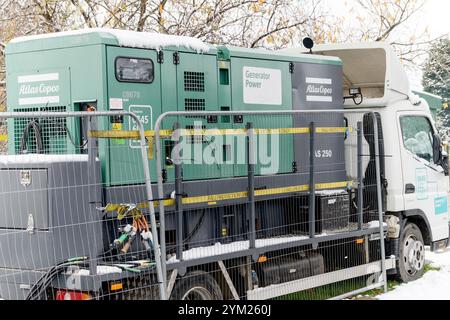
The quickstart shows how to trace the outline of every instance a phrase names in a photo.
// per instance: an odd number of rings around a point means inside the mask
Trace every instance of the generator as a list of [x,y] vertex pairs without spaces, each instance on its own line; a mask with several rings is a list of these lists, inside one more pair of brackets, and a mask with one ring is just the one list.
[[[20,112],[47,111],[85,111],[88,105],[94,106],[97,111],[126,110],[137,114],[147,130],[152,130],[157,118],[167,111],[222,111],[343,109],[342,84],[342,63],[338,58],[312,55],[290,55],[279,52],[206,44],[197,39],[174,37],[107,29],[87,29],[78,31],[54,33],[50,35],[18,38],[11,41],[6,50],[8,111]],[[143,183],[143,173],[138,142],[134,140],[110,140],[101,142],[99,153],[102,166],[102,180],[106,187],[111,187]],[[286,117],[255,119],[249,116],[225,117],[190,117],[180,120],[180,128],[192,129],[195,125],[204,128],[244,128],[248,121],[261,128],[308,127],[313,120],[318,127],[344,127],[343,115],[329,116],[311,115],[306,117]],[[58,120],[40,119],[43,150],[38,150],[33,132],[28,136],[27,153],[66,154],[81,153],[87,137],[80,119],[67,118]],[[345,182],[345,165],[337,165],[344,162],[343,141],[340,136],[332,135],[318,142],[317,150],[326,150],[333,156],[317,158],[318,182]],[[306,173],[307,154],[303,151],[309,148],[309,135],[287,135],[280,137],[280,148],[287,151],[280,162],[277,174],[297,172]],[[207,168],[188,164],[183,167],[183,181],[232,178],[246,175],[247,166],[236,163]],[[20,142],[29,119],[8,120],[9,154],[20,154],[25,150]],[[136,130],[136,124],[130,119],[122,117],[100,120],[99,130]],[[168,183],[174,179],[174,168],[169,164],[164,164]],[[171,147],[169,143],[163,146],[164,158],[170,157]],[[149,159],[152,178],[156,176],[155,159]],[[224,159],[234,146],[223,143]],[[203,139],[193,139],[193,143],[209,147]],[[256,174],[260,174],[262,165],[257,163]]]

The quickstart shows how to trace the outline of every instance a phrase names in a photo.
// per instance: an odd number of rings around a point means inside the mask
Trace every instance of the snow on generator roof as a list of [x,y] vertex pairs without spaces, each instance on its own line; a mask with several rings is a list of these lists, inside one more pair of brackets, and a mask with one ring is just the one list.
[[160,50],[166,47],[174,46],[175,47],[184,47],[195,51],[199,53],[207,53],[209,50],[209,46],[199,39],[185,36],[178,36],[155,33],[103,28],[89,28],[83,29],[38,35],[19,37],[14,39],[9,43],[20,43],[29,41],[68,36],[73,36],[97,33],[106,33],[116,38],[120,46]]

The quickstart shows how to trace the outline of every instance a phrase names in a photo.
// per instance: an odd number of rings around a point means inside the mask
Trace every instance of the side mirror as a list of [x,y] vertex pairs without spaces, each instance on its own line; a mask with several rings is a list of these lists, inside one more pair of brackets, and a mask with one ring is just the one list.
[[433,163],[435,164],[439,164],[441,163],[442,153],[441,144],[441,140],[438,134],[434,134],[433,137]]

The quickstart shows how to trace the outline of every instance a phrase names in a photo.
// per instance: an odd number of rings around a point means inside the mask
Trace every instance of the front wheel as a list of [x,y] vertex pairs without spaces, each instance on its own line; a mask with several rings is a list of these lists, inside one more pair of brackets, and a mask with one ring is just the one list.
[[421,277],[424,273],[425,257],[425,250],[423,238],[421,231],[414,223],[408,223],[405,227],[400,236],[399,259],[397,265],[397,277],[403,282],[408,282],[413,281]]
[[177,281],[171,295],[171,300],[223,300],[223,296],[221,290],[219,286],[213,277],[205,272],[201,271],[193,271]]

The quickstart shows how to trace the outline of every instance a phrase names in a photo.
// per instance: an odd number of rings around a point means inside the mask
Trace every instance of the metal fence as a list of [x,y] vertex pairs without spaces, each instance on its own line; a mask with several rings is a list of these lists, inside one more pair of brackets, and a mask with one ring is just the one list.
[[[230,112],[170,112],[159,117],[155,126],[158,184],[158,198],[172,201],[161,202],[159,209],[162,254],[169,258],[162,266],[169,297],[179,299],[184,295],[202,296],[219,290],[202,290],[208,286],[220,289],[225,298],[237,299],[302,298],[342,298],[353,293],[386,286],[386,267],[383,231],[383,181],[384,157],[379,157],[383,143],[375,113],[363,110],[346,112],[325,110],[316,112],[304,111]],[[393,260],[388,260],[389,268],[393,268]],[[184,277],[177,284],[177,275]]]
[[385,259],[383,211],[385,198],[383,185],[384,157],[381,125],[373,111],[343,111],[187,112],[165,113],[157,119],[154,130],[146,131],[138,117],[130,112],[54,112],[3,113],[0,117],[7,120],[9,133],[13,133],[14,141],[8,141],[9,156],[0,156],[0,207],[3,213],[0,222],[0,297],[18,299],[286,299],[318,299],[341,298],[375,288],[386,287],[386,270],[396,265],[394,259]]
[[[21,140],[19,153],[16,148],[16,141],[9,141],[9,155],[0,156],[0,206],[2,213],[0,217],[0,297],[6,299],[113,299],[121,296],[137,298],[136,288],[143,289],[145,285],[155,298],[164,298],[161,281],[161,260],[159,254],[156,222],[153,204],[148,156],[148,145],[142,123],[138,117],[128,112],[21,112],[17,113],[1,113],[0,117],[8,122],[12,133],[18,125],[23,129]],[[117,141],[100,141],[94,135],[99,129],[108,130],[110,126],[110,119],[129,119],[137,129],[133,142],[139,146],[130,153],[128,145]],[[128,196],[147,204],[146,209],[135,208],[130,204],[120,202],[120,206],[113,207],[105,202],[105,191],[115,185],[135,183],[136,176],[144,187],[137,190],[130,190]],[[126,172],[114,181],[105,178],[112,174],[105,162],[111,159],[125,164]],[[54,144],[71,144],[72,154],[54,154],[48,150],[55,150]],[[62,119],[69,123],[61,127]]]

